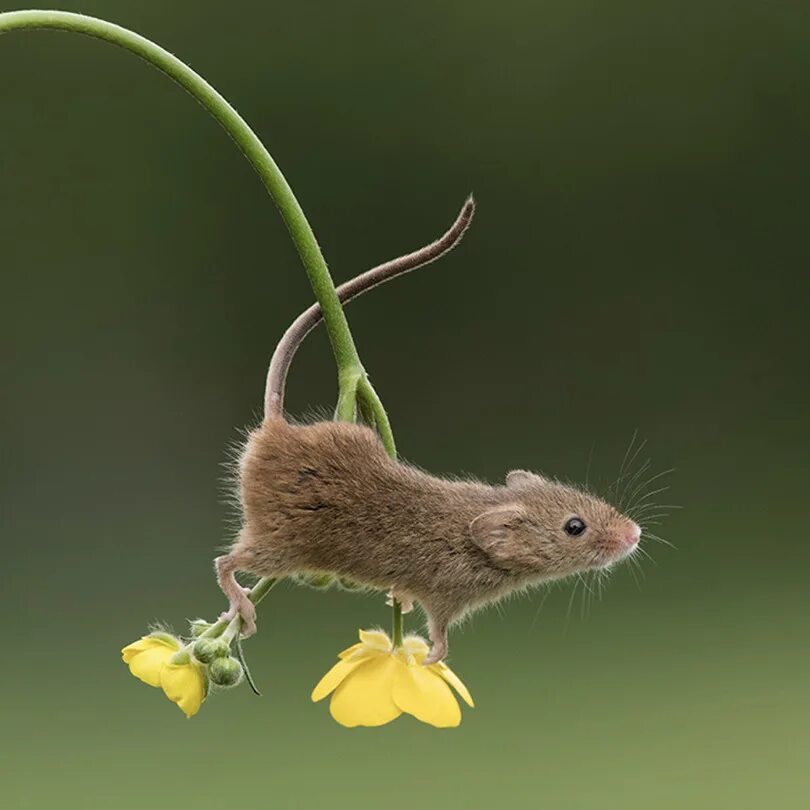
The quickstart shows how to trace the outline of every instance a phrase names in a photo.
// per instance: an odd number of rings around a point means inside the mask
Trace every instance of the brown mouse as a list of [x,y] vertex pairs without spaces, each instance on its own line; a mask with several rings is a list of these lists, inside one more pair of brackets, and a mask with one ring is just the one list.
[[[290,328],[274,354],[267,383],[264,422],[250,433],[239,462],[239,494],[243,525],[229,553],[216,559],[217,578],[230,603],[229,616],[242,615],[244,635],[255,633],[255,609],[234,577],[239,570],[266,577],[282,577],[304,572],[329,572],[391,593],[405,605],[415,600],[426,613],[432,648],[424,664],[440,661],[447,653],[448,626],[471,611],[528,586],[611,565],[636,550],[642,532],[637,524],[595,495],[520,469],[507,474],[505,485],[443,479],[389,457],[376,434],[369,427],[343,422],[322,422],[306,425],[289,424],[283,416],[283,391],[289,364],[298,344],[319,319],[318,306],[309,309],[308,328]],[[418,252],[388,265],[375,284],[414,267]],[[467,220],[445,250],[424,248],[440,255],[459,240],[473,211],[470,199]],[[357,279],[353,295],[363,291]],[[389,270],[398,261],[399,271]]]

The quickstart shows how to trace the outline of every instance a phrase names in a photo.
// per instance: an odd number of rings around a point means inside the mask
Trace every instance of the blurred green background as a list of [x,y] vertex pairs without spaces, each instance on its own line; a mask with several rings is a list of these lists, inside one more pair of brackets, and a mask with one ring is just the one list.
[[[166,78],[114,47],[62,33],[18,33],[0,38],[0,241],[2,245],[0,455],[3,641],[0,704],[0,803],[5,808],[281,807],[713,808],[805,807],[808,797],[808,487],[808,190],[810,183],[810,20],[804,3],[658,2],[449,2],[149,3],[88,1],[59,7],[105,16],[155,39],[191,63],[225,94],[263,137],[295,188],[338,280],[431,239],[446,227],[471,189],[480,207],[465,244],[440,264],[351,305],[349,315],[362,356],[389,408],[403,456],[435,472],[473,474],[497,482],[512,467],[528,467],[581,481],[592,453],[591,479],[610,484],[634,431],[646,438],[656,471],[676,467],[666,502],[683,505],[660,530],[678,549],[650,543],[638,583],[625,567],[589,608],[569,584],[508,602],[455,630],[451,662],[478,700],[458,730],[439,732],[406,717],[381,730],[343,730],[307,695],[360,626],[388,623],[382,598],[279,587],[260,609],[260,634],[246,646],[264,698],[244,688],[212,698],[193,721],[126,673],[118,651],[157,618],[183,628],[186,617],[222,610],[210,563],[229,531],[221,480],[227,447],[259,413],[267,360],[284,328],[312,297],[280,217],[249,167],[216,124]],[[287,405],[294,414],[333,406],[336,388],[329,348],[321,331],[310,339],[295,363]]]

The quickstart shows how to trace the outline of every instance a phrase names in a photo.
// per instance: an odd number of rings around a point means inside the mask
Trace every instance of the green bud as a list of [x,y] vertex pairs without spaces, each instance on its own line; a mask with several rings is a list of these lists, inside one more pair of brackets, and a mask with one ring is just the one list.
[[243,676],[243,670],[242,666],[238,660],[232,657],[218,657],[210,664],[208,672],[212,682],[220,686],[229,687],[237,685],[241,680]]
[[195,643],[192,649],[196,659],[202,663],[209,664],[216,660],[228,656],[230,652],[230,646],[227,641],[221,638],[200,638]]
[[324,590],[329,588],[335,583],[335,578],[332,574],[326,573],[309,573],[305,574],[300,574],[295,577],[296,581],[308,587],[320,590]]
[[191,634],[192,638],[199,638],[202,634],[213,626],[212,624],[202,619],[195,619],[190,621]]

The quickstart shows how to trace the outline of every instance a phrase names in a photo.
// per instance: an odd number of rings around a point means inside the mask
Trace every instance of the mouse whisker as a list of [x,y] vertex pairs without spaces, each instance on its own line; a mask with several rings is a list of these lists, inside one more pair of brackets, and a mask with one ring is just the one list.
[[626,513],[632,517],[638,522],[642,522],[643,519],[651,509],[660,509],[658,505],[652,498],[657,495],[670,489],[669,485],[646,493],[639,502],[626,509]]
[[588,581],[587,572],[583,579],[583,584],[582,601],[580,615],[581,620],[586,619],[590,614],[590,609],[594,593],[593,589]]
[[582,582],[582,577],[578,572],[575,576],[575,580],[573,588],[570,595],[566,612],[566,616],[564,628],[564,632],[567,633],[570,620],[571,612],[579,586]]
[[638,519],[643,517],[648,518],[654,517],[659,518],[667,514],[657,502],[651,501],[650,502],[637,505],[632,514]]
[[651,458],[647,458],[639,467],[636,471],[625,480],[623,490],[620,495],[618,503],[620,507],[627,501],[629,500],[628,495],[634,488],[643,475],[648,471],[651,466],[652,462]]
[[[657,520],[669,516],[669,512],[661,509],[660,505],[654,503],[650,503],[639,508],[635,511],[635,515],[645,523],[651,520]],[[661,510],[657,512],[651,511],[656,509]]]
[[590,474],[593,457],[595,446],[596,445],[592,444],[589,451],[585,474],[585,489],[590,492]]
[[615,483],[611,489],[617,498],[620,496],[620,492],[622,488],[626,491],[628,485],[632,484],[635,479],[646,470],[651,462],[651,459],[645,460],[636,471],[631,472],[633,464],[635,464],[638,454],[642,450],[646,444],[646,440],[637,447],[630,460],[629,465],[621,469]]
[[629,566],[628,569],[635,583],[638,590],[641,590],[641,583],[638,576],[640,576],[642,580],[646,578],[646,576],[642,569],[638,560],[634,558],[635,551],[628,559]]
[[530,633],[532,632],[539,618],[542,609],[551,591],[551,587],[547,586],[543,588],[542,597],[539,602],[529,629]]
[[638,429],[635,429],[633,433],[629,444],[626,450],[622,461],[620,466],[619,473],[619,479],[620,479],[625,469],[626,463],[627,465],[628,458],[638,436]]
[[633,436],[620,466],[618,475],[614,483],[608,489],[608,493],[613,493],[614,497],[618,497],[621,485],[629,474],[638,455],[646,444],[646,440],[642,442],[633,449],[639,432],[635,430]]
[[645,529],[642,535],[643,538],[648,538],[654,541],[654,542],[658,542],[668,546],[673,549],[677,551],[677,546],[665,539],[654,533],[650,532]]
[[637,486],[628,500],[628,508],[636,508],[646,505],[648,499],[652,498],[653,496],[670,488],[671,484],[667,484],[663,489],[652,491],[643,491],[654,482],[669,474],[670,471],[666,471],[653,476]]
[[628,498],[628,503],[633,503],[633,508],[637,507],[647,498],[663,490],[658,490],[654,492],[649,492],[638,495],[652,483],[674,472],[674,467],[660,472],[648,478],[641,483],[637,484]]
[[[647,549],[646,549],[638,545],[636,554],[637,553],[648,559],[653,565],[658,565],[654,559]],[[639,560],[635,560],[636,564],[640,566]]]
[[671,516],[669,511],[683,508],[676,505],[670,504],[650,503],[636,509],[634,513],[636,521],[640,523],[645,523],[650,520],[658,519]]
[[600,603],[602,601],[604,593],[604,573],[600,570],[594,571],[594,583],[596,587],[597,595],[597,599]]

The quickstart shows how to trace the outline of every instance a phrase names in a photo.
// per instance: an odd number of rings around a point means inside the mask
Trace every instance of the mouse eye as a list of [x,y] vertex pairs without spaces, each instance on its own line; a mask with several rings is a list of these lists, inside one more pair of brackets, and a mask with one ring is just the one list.
[[586,525],[582,519],[578,517],[571,517],[565,524],[563,528],[566,534],[572,537],[576,537],[582,535],[586,529]]

